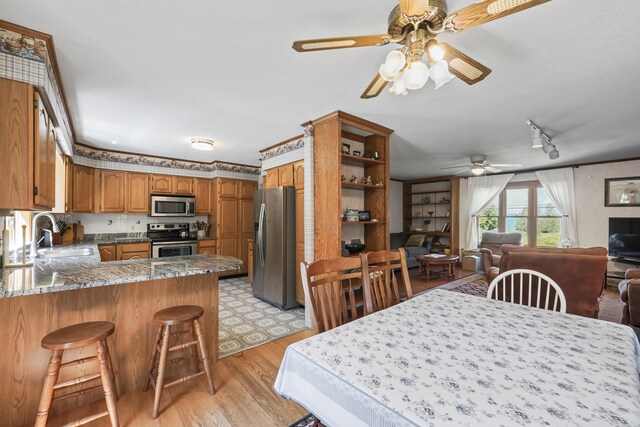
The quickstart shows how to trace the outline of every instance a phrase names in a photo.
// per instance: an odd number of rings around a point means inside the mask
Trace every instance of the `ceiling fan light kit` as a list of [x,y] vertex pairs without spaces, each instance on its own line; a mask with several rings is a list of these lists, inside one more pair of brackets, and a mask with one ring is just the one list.
[[[394,50],[388,54],[384,64],[380,66],[378,73],[360,97],[366,99],[378,96],[389,82],[393,82],[390,92],[399,95],[407,95],[407,89],[414,90],[422,88],[431,77],[437,89],[455,77],[470,85],[480,82],[491,73],[490,69],[449,45],[445,43],[438,43],[435,38],[442,32],[457,33],[547,2],[551,0],[488,0],[477,2],[452,13],[448,13],[446,0],[398,0],[399,4],[389,13],[387,34],[317,39],[294,41],[292,48],[299,52],[309,52],[322,50],[352,48],[371,46],[383,46],[393,42],[404,46],[399,50]],[[423,55],[426,55],[426,61],[422,61]]]

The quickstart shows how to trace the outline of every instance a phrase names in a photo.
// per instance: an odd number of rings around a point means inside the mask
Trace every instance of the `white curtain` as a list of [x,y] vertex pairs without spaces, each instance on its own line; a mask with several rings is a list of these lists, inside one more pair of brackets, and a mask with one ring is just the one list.
[[495,197],[500,193],[514,176],[514,174],[507,174],[503,175],[493,175],[469,178],[468,185],[468,197],[469,217],[467,235],[467,249],[473,249],[477,248],[478,242],[478,223],[477,216],[491,201]]
[[554,204],[563,216],[561,224],[561,241],[568,239],[578,245],[577,232],[576,207],[575,202],[574,172],[572,168],[564,168],[562,169],[546,170],[536,172],[537,177],[542,186],[545,188]]

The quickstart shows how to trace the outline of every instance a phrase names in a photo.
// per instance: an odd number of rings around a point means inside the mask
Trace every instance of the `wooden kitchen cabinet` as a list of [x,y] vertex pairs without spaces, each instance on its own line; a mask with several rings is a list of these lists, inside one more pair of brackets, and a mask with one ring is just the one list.
[[100,256],[101,261],[103,262],[114,261],[117,259],[116,246],[117,245],[98,245]]
[[105,170],[99,170],[99,200],[98,213],[125,213],[125,197],[126,185],[125,172],[121,171]]
[[213,190],[213,215],[209,217],[211,222],[215,224],[214,231],[217,238],[217,254],[239,258],[244,262],[240,270],[220,274],[222,275],[247,273],[248,269],[248,243],[253,237],[253,194],[257,186],[257,182],[253,181],[222,178],[214,178],[212,182]]
[[6,187],[0,194],[0,209],[23,210],[49,210],[55,206],[55,165],[56,137],[50,120],[39,95],[31,85],[7,79],[0,79],[0,156],[3,160],[3,166],[0,170],[0,179]]
[[150,175],[143,173],[132,173],[130,172],[126,174],[125,203],[125,212],[130,213],[146,214],[150,213],[150,196],[149,187]]
[[65,191],[64,212],[72,212],[73,200],[73,164],[70,158],[64,155],[65,180]]
[[86,166],[74,165],[73,168],[73,182],[72,211],[75,213],[94,213],[94,169]]
[[169,175],[164,175],[152,174],[151,177],[151,193],[154,194],[166,193],[169,194],[174,193],[173,183],[174,183],[173,177]]
[[212,212],[212,180],[210,179],[194,178],[194,191],[196,199],[196,215],[210,215]]
[[198,254],[215,254],[217,253],[216,248],[216,241],[214,240],[199,240],[198,243]]
[[129,243],[127,244],[120,244],[116,245],[116,252],[117,260],[145,259],[151,257],[151,248],[150,243]]
[[186,195],[194,195],[194,178],[191,177],[173,176],[173,183],[172,187],[175,194]]
[[280,186],[294,186],[294,175],[293,164],[288,164],[282,166],[278,168],[278,178]]
[[275,187],[279,185],[279,173],[278,168],[275,168],[267,170],[266,177],[266,184],[265,188],[270,188]]

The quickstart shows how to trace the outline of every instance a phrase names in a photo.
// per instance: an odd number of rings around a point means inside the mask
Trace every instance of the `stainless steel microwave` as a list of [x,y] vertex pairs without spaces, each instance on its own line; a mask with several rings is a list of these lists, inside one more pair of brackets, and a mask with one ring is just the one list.
[[191,217],[195,215],[195,197],[191,196],[178,196],[156,195],[151,195],[151,212],[150,216],[155,217]]

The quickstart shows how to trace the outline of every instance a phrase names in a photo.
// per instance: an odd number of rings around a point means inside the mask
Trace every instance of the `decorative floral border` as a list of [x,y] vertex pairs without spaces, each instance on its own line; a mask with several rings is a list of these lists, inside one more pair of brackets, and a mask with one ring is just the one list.
[[45,41],[40,39],[28,36],[2,28],[0,28],[0,52],[40,62],[44,62],[47,57],[47,45]]
[[147,166],[169,168],[174,168],[195,171],[211,172],[216,171],[223,171],[259,175],[261,168],[247,165],[240,165],[219,161],[215,161],[211,163],[200,163],[181,160],[160,158],[148,155],[143,155],[115,152],[89,147],[78,145],[74,145],[74,152],[75,155],[99,161],[105,161]]
[[260,159],[262,161],[269,159],[273,157],[278,156],[283,154],[303,147],[304,145],[304,136],[303,138],[280,145],[269,150],[263,152]]

